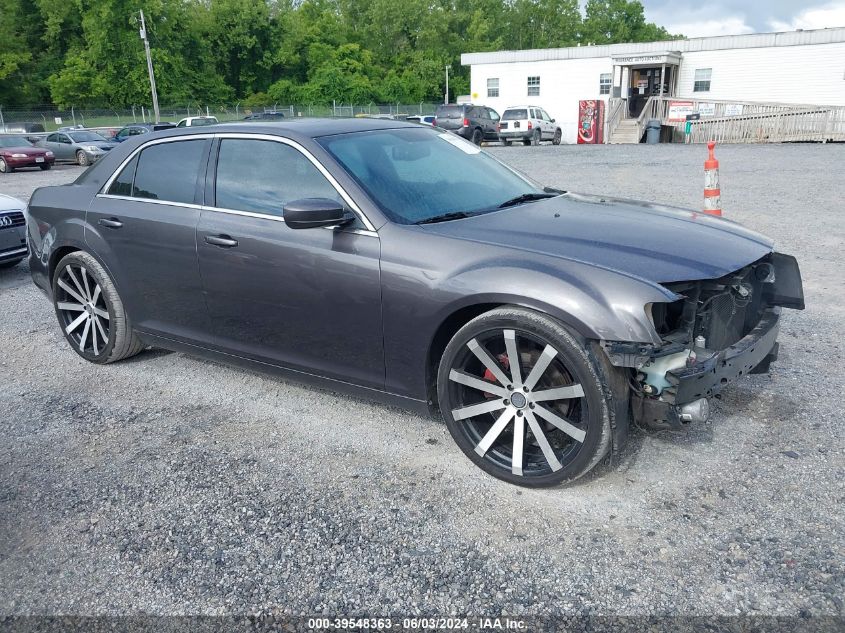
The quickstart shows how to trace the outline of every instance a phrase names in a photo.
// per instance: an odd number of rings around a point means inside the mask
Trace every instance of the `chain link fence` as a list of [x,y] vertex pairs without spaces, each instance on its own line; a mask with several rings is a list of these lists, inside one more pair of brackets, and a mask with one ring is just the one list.
[[[268,104],[261,106],[245,106],[239,103],[232,105],[212,105],[191,104],[161,107],[159,120],[177,122],[184,117],[209,115],[214,116],[221,122],[241,120],[252,114],[267,112],[280,112],[289,118],[310,117],[379,117],[403,119],[409,116],[433,114],[438,104],[423,102],[412,104],[346,104],[337,102],[329,104]],[[154,115],[151,107],[143,105],[122,109],[96,109],[82,108],[58,109],[51,106],[35,106],[24,109],[7,109],[0,107],[0,131],[19,131],[20,124],[39,124],[48,132],[62,127],[80,125],[87,128],[120,127],[132,123],[153,121]]]

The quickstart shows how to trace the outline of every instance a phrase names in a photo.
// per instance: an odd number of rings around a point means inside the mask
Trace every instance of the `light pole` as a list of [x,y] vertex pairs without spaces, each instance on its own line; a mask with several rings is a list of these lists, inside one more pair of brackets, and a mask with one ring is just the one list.
[[448,64],[445,66],[446,78],[446,87],[444,99],[444,104],[449,104],[449,71],[452,65]]
[[141,9],[140,13],[141,23],[140,36],[144,43],[152,96],[155,118],[153,122],[160,122],[159,106],[152,62],[150,50],[143,11]]

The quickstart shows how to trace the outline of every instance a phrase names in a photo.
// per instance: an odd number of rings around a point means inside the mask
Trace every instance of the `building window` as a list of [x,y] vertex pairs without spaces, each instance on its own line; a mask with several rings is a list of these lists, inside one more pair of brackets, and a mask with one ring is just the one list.
[[495,97],[499,97],[499,78],[487,78],[487,97],[490,98]]
[[527,79],[527,96],[540,96],[540,76],[529,76]]
[[710,92],[712,68],[699,68],[695,70],[694,83],[693,92]]
[[603,95],[610,94],[610,90],[612,81],[612,77],[611,73],[600,73],[600,79],[599,94]]

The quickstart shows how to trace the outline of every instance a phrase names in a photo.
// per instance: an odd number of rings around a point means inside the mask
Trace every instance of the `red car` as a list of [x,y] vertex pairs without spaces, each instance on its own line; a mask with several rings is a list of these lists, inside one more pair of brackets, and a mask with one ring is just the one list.
[[42,148],[34,147],[24,136],[0,136],[0,173],[12,173],[16,168],[29,167],[39,167],[43,170],[49,170],[56,159],[53,152]]

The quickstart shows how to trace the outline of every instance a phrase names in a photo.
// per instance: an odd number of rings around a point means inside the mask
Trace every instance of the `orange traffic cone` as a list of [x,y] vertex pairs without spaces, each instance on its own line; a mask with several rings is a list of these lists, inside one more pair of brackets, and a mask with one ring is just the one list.
[[708,158],[704,163],[705,175],[704,198],[704,213],[718,216],[722,215],[720,195],[719,176],[719,161],[714,157],[715,142],[711,140],[708,144],[709,155]]

